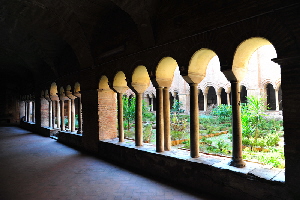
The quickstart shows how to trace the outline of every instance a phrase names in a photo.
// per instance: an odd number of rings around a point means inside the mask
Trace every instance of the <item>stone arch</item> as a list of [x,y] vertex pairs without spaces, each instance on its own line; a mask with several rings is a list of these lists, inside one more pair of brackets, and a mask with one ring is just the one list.
[[134,70],[132,74],[132,79],[131,86],[133,90],[138,93],[142,93],[149,87],[150,81],[149,75],[147,70],[145,66],[141,65],[138,65]]
[[[267,39],[259,37],[253,37],[244,41],[238,46],[234,55],[232,67],[232,71],[235,80],[240,81],[242,81],[246,74],[248,69],[248,63],[253,52],[259,48],[265,45],[269,45],[271,44]],[[226,77],[230,80],[234,79],[233,78],[233,77]]]
[[50,90],[50,94],[48,95],[53,96],[57,96],[58,90],[57,91],[57,86],[55,82],[54,81],[51,85]]
[[118,71],[114,77],[113,84],[113,86],[114,90],[115,90],[120,93],[125,93],[128,88],[127,84],[126,77],[123,71]]
[[109,84],[109,82],[107,76],[103,75],[100,79],[99,84],[99,89],[104,90],[106,90],[110,89]]
[[178,67],[177,61],[170,57],[163,57],[165,58],[161,59],[156,68],[155,74],[156,78],[156,82],[158,86],[165,87],[170,87],[172,83],[174,75],[175,68]]
[[207,66],[210,61],[216,54],[215,52],[211,50],[206,48],[202,48],[194,53],[189,63],[187,76],[186,74],[182,77],[189,83],[199,83],[203,80],[206,75],[206,72]]

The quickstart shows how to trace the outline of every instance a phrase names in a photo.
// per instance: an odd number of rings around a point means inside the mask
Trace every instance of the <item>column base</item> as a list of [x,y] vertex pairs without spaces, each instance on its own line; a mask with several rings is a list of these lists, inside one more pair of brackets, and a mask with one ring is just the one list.
[[241,159],[231,159],[233,160],[228,163],[230,167],[231,166],[239,168],[242,168],[246,166],[246,163]]

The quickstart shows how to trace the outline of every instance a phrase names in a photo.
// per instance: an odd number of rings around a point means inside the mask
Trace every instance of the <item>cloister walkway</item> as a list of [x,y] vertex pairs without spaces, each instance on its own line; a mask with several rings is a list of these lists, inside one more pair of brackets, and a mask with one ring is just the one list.
[[183,199],[217,200],[217,198],[204,194],[200,194],[193,192],[168,184],[161,180],[138,174],[110,163],[68,147],[49,138],[43,137],[17,127],[0,127],[0,200],[47,200],[56,199],[69,200],[84,199],[88,200],[109,199]]

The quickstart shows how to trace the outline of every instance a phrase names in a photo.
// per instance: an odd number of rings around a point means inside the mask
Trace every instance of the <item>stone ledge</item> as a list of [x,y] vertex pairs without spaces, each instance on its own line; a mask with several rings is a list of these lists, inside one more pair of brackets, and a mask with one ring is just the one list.
[[202,191],[208,192],[232,199],[239,199],[240,195],[245,199],[292,199],[286,190],[285,183],[284,169],[271,168],[270,166],[262,165],[258,163],[248,162],[245,168],[237,168],[227,165],[232,158],[205,154],[201,153],[199,158],[190,158],[190,151],[182,150],[173,150],[160,153],[155,151],[155,146],[147,143],[140,147],[136,147],[134,141],[130,140],[126,140],[122,143],[115,139],[99,141],[99,155],[126,165],[131,167],[136,168],[153,175],[164,178],[173,182]]

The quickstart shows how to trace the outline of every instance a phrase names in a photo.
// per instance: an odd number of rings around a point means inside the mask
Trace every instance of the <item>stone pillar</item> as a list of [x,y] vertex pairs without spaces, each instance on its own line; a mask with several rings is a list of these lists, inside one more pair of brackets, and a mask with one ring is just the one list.
[[61,120],[60,122],[61,119],[60,114],[61,110],[60,112],[60,104],[58,99],[56,102],[56,107],[57,111],[56,109],[57,124],[57,128],[60,129],[61,127],[61,122],[60,124]]
[[164,125],[163,123],[164,129],[164,150],[166,151],[170,151],[171,149],[171,145],[170,128],[170,102],[169,87],[164,87],[163,90],[163,113]]
[[153,98],[150,98],[150,111],[153,111]]
[[118,107],[118,126],[119,138],[119,142],[124,142],[124,131],[123,114],[123,103],[122,96],[123,98],[123,93],[119,93],[118,91],[117,95]]
[[71,132],[74,132],[75,130],[75,101],[73,97],[71,100]]
[[194,83],[189,83],[190,87],[190,151],[191,149],[190,153],[192,158],[196,158],[199,157],[199,118],[198,99],[198,87],[197,89],[198,84]]
[[81,97],[77,97],[78,99],[78,128],[77,132],[78,134],[82,134],[82,123],[83,125],[82,120],[82,108]]
[[135,142],[136,146],[142,146],[143,144],[143,132],[142,115],[142,103],[143,93],[136,93],[136,104],[135,121]]
[[227,105],[230,105],[230,93],[226,93],[227,95]]
[[26,121],[30,122],[31,120],[30,114],[31,108],[31,103],[32,102],[28,101],[27,112],[28,120]]
[[25,105],[25,120],[27,123],[28,119],[28,114],[27,109],[28,105],[26,101],[24,101]]
[[240,87],[239,82],[235,81],[231,81],[231,85],[232,103],[232,143],[233,147],[232,156],[232,161],[228,165],[240,168],[241,168],[245,167],[245,163],[242,158],[242,131],[241,116],[241,112]]
[[217,95],[217,106],[221,105],[221,93],[218,92]]
[[53,116],[52,111],[53,113],[52,109],[53,105],[52,106],[52,101],[51,100],[47,101],[49,102],[49,127],[50,127],[54,128],[52,123],[53,119],[52,121],[52,114]]
[[163,152],[164,150],[164,128],[163,103],[163,87],[156,87],[156,151],[159,152]]
[[68,103],[68,130],[71,131],[71,126],[72,122],[71,115],[71,101],[69,98]]
[[204,99],[204,111],[207,111],[207,96],[208,94],[207,93],[203,93]]
[[35,103],[36,102],[32,101],[32,122],[35,123]]
[[52,101],[52,128],[55,129],[55,123],[56,109],[55,110],[56,104],[55,106],[56,102],[57,101]]
[[61,131],[65,131],[65,125],[64,120],[65,122],[64,118],[65,120],[64,115],[64,101],[62,98],[61,103]]
[[278,93],[278,89],[275,90],[275,95],[276,107],[276,111],[279,111],[279,104]]

